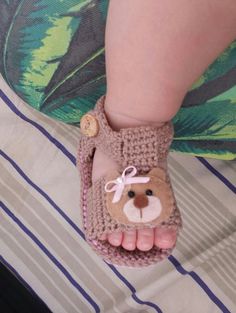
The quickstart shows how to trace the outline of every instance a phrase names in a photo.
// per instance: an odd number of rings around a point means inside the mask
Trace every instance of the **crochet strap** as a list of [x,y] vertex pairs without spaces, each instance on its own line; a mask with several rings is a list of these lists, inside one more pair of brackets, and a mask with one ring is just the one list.
[[113,131],[107,120],[104,108],[105,96],[102,96],[97,102],[95,109],[90,113],[97,119],[99,126],[99,130],[97,136],[90,138],[94,143],[95,147],[103,151],[117,163],[122,168],[132,165],[136,167],[140,173],[146,172],[155,167],[166,159],[170,145],[173,139],[173,127],[171,122],[165,123],[162,127],[144,126],[129,128],[125,128],[118,131]]

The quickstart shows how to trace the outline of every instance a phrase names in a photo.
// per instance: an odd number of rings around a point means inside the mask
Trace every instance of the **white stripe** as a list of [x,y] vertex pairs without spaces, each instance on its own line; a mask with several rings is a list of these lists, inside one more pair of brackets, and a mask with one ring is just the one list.
[[[201,199],[196,196],[195,197],[196,189],[191,192],[191,191],[186,188],[180,183],[179,183],[177,179],[175,181],[175,193],[179,195],[179,197],[183,197],[185,201],[189,203],[191,199],[192,200],[191,204],[197,211],[199,215],[201,215],[203,222],[206,215],[207,215],[212,219],[208,219],[209,223],[214,226],[218,226],[218,230],[220,230],[223,236],[225,236],[224,232],[222,230],[222,226],[225,227],[225,223],[220,219],[219,220],[213,212],[213,210],[218,213],[219,209],[218,211],[213,205],[210,209],[208,206],[204,206],[203,201],[200,201],[207,198],[203,197]],[[235,225],[228,219],[224,219],[226,220],[228,225],[231,226],[232,224],[232,231],[235,227]],[[199,205],[196,207],[195,203]]]
[[[173,185],[176,186],[178,185],[178,182],[181,182],[182,186],[185,186],[186,188],[195,200],[197,201],[197,199],[201,200],[202,204],[205,205],[206,205],[206,207],[212,208],[212,211],[214,211],[221,217],[222,221],[219,220],[217,221],[223,225],[225,225],[223,221],[225,221],[230,224],[230,226],[234,227],[234,225],[231,221],[227,220],[225,216],[221,211],[217,210],[216,209],[208,199],[202,196],[203,195],[199,192],[198,192],[197,188],[193,188],[190,183],[188,184],[185,183],[185,181],[179,172],[172,167],[171,168],[171,172],[176,174],[174,178],[173,176],[172,182],[173,180]],[[209,214],[211,214],[213,218],[217,218],[211,212],[211,210],[209,210]],[[226,208],[225,207],[221,202],[219,199],[217,199],[222,206],[222,208]],[[212,193],[207,189],[206,189],[208,193]],[[203,185],[202,188],[204,188]],[[217,197],[215,196],[214,196],[215,198]]]
[[[29,284],[32,286],[34,285],[33,289],[38,291],[36,292],[41,295],[43,288],[43,295],[42,295],[44,299],[48,299],[48,295],[49,291],[38,279],[29,269],[28,264],[23,263],[14,253],[16,253],[11,250],[4,244],[0,247],[2,247],[2,251],[1,253],[5,256],[9,257],[9,255],[13,254],[16,256],[9,262],[19,273],[25,266],[27,273],[24,269],[24,275],[20,275],[23,277],[27,277],[27,281],[33,281]],[[41,267],[39,263],[35,260],[33,258],[24,248],[25,247],[20,246],[20,249],[27,255],[28,259],[33,265],[34,267],[39,269],[47,278],[51,283],[60,296],[65,298],[77,312],[77,306],[71,301],[72,300],[65,295],[67,294],[62,294],[61,291],[55,283],[51,275],[48,275],[44,268]],[[14,238],[11,233],[10,233],[0,225],[1,231],[6,234],[6,232],[11,239],[19,246],[19,243],[17,242],[17,238]],[[11,219],[6,215],[4,218],[8,220],[12,227],[16,227],[12,223]],[[61,306],[55,297],[50,292],[50,297],[52,297],[57,304]],[[71,288],[72,287],[68,285],[67,280],[63,279],[66,284]],[[28,240],[23,232],[21,233],[25,238],[28,242]],[[54,271],[58,272],[58,269],[54,267]],[[40,253],[45,260],[45,256],[40,252]],[[48,267],[51,267],[47,259]],[[89,304],[85,303],[86,307]],[[59,275],[61,273],[56,273]],[[21,263],[21,266],[18,265]],[[36,279],[37,283],[35,284]],[[18,262],[15,261],[18,260]],[[50,301],[51,303],[51,298]]]
[[211,266],[212,270],[222,281],[226,286],[233,294],[235,293],[236,285],[232,278],[228,274],[227,272],[223,270],[223,267],[219,268],[220,262],[222,266],[222,264],[219,259],[216,260],[212,259],[211,262]]
[[[94,283],[94,289],[89,290],[87,286],[86,281],[83,281],[83,287],[88,294],[91,294],[91,296],[94,300],[96,297],[96,302],[102,309],[103,305],[94,293],[94,290],[98,291],[110,298],[115,307],[115,300],[113,296],[108,289],[104,288],[104,285],[96,279],[91,271],[89,271],[87,265],[82,262],[79,258],[79,254],[74,253],[70,246],[65,245],[57,236],[53,231],[41,218],[38,214],[36,210],[33,211],[31,207],[26,203],[24,203],[24,207],[21,208],[21,212],[20,214],[12,208],[11,212],[12,211],[17,218],[21,220],[21,221],[37,238],[70,273],[74,279],[81,282],[81,278],[79,273],[74,271],[72,267],[69,266],[70,260],[76,260],[78,267],[80,273],[82,272],[91,279]],[[27,209],[35,218],[37,225],[43,224],[47,230],[50,234],[50,240],[51,238],[55,241],[57,239],[61,246],[59,250],[55,250],[49,242],[51,241],[45,241],[44,236],[42,236],[43,229],[40,229],[40,233],[36,233],[36,229],[32,229],[32,227],[23,216]],[[21,199],[17,193],[12,190],[12,191],[19,201],[21,201]],[[81,246],[77,246],[80,248],[80,254],[82,251]],[[63,228],[61,230],[63,233]]]
[[[68,223],[53,209],[51,209],[51,205],[40,195],[39,195],[37,191],[32,188],[12,167],[6,160],[4,167],[9,173],[11,172],[14,177],[21,185],[25,186],[26,189],[31,188],[31,192],[34,197],[44,206],[48,207],[50,205],[50,213],[54,215],[52,216],[60,222],[60,226],[64,228],[71,234],[77,243],[79,237],[79,252],[81,249],[85,250],[89,258],[93,260],[94,263],[96,263],[99,270],[103,272],[111,281],[115,287],[122,291],[122,293],[126,292],[130,293],[130,291],[126,285],[115,275],[111,271],[108,266],[104,266],[104,262],[88,247],[88,245]],[[136,304],[133,300],[125,299],[125,303],[127,303],[128,307],[132,307],[137,308]],[[112,302],[117,302],[113,294],[109,293],[110,294],[110,298]],[[31,229],[31,228],[27,222],[23,222],[27,227]],[[13,191],[15,195],[18,199],[22,199],[15,193],[17,192]],[[109,285],[105,292],[106,293],[110,291]],[[125,310],[129,309],[126,304]],[[87,264],[83,264],[86,268],[87,270]],[[102,288],[103,289],[105,288],[104,284]],[[92,273],[92,271],[89,272]]]
[[[221,240],[222,236],[225,237],[224,233],[221,229],[217,229],[211,228],[207,225],[206,221],[209,222],[209,226],[211,223],[203,217],[205,216],[200,216],[199,211],[194,212],[194,209],[199,209],[196,206],[189,202],[186,198],[182,197],[182,195],[178,195],[178,203],[182,204],[181,205],[181,209],[183,206],[183,211],[191,222],[191,224],[196,230],[199,229],[200,225],[202,225],[200,229],[205,236],[203,237],[206,238],[210,238],[206,240],[210,241],[214,240],[209,236],[215,235],[213,236],[219,240]],[[216,234],[220,232],[222,235],[221,237]],[[177,190],[175,194],[178,194]]]
[[[198,184],[201,182],[200,184],[203,190],[205,189],[208,193],[210,198],[212,198],[213,204],[217,197],[221,204],[222,202],[222,207],[227,207],[231,214],[235,215],[235,211],[232,205],[235,201],[235,195],[219,178],[214,175],[204,166],[195,158],[191,157],[187,157],[182,154],[175,153],[174,158],[170,157],[169,165],[172,167],[178,167],[184,172],[186,171],[186,175],[191,177],[191,181],[197,180]],[[194,189],[189,181],[189,187],[192,191]],[[189,171],[189,173],[183,165],[187,164],[187,168]],[[205,200],[209,203],[209,198]],[[219,164],[222,164],[222,161],[219,161]],[[191,174],[189,174],[191,168]],[[210,185],[210,191],[208,190]],[[222,200],[224,203],[223,205]],[[219,193],[220,190],[220,195]]]

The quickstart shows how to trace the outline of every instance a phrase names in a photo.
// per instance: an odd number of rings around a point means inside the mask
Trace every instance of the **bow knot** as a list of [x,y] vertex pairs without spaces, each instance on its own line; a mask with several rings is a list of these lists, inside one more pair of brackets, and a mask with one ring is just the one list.
[[[116,203],[120,201],[123,191],[126,185],[133,184],[143,183],[147,183],[150,179],[150,177],[133,177],[137,174],[137,169],[133,166],[128,166],[123,172],[121,176],[120,176],[115,180],[110,181],[106,183],[105,187],[105,191],[108,192],[115,192],[112,202],[112,203]],[[112,185],[110,188],[108,186]],[[129,171],[132,170],[131,172]]]

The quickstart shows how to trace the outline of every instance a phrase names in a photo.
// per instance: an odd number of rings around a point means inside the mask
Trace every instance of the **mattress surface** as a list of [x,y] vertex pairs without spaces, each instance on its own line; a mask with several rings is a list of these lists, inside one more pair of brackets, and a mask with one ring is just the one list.
[[75,164],[79,133],[77,128],[54,121],[37,112],[28,106],[13,93],[1,78],[0,83],[0,206],[0,261],[9,268],[44,301],[54,313],[87,313],[91,312],[122,313],[138,312],[195,313],[236,312],[236,196],[236,161],[223,161],[186,156],[182,154],[171,153],[169,157],[169,169],[178,204],[182,213],[184,226],[179,238],[176,249],[168,259],[158,264],[142,269],[133,269],[109,265],[98,257],[85,242],[80,217],[80,195],[79,176]]

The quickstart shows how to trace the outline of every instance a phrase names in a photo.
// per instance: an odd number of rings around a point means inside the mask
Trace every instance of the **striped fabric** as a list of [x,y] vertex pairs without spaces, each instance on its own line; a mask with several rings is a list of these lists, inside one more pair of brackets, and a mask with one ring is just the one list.
[[113,313],[152,312],[179,313],[236,312],[236,212],[235,208],[236,198],[236,161],[223,161],[189,157],[179,154],[171,154],[169,158],[169,166],[175,192],[183,217],[184,227],[173,255],[161,263],[144,269],[133,269],[112,266],[101,260],[88,246],[85,241],[80,219],[79,196],[79,175],[75,167],[75,161],[78,138],[78,129],[51,120],[24,104],[9,88],[1,77],[0,84],[0,210],[0,261],[17,273],[21,280],[32,288],[54,313],[79,313],[100,312]]

